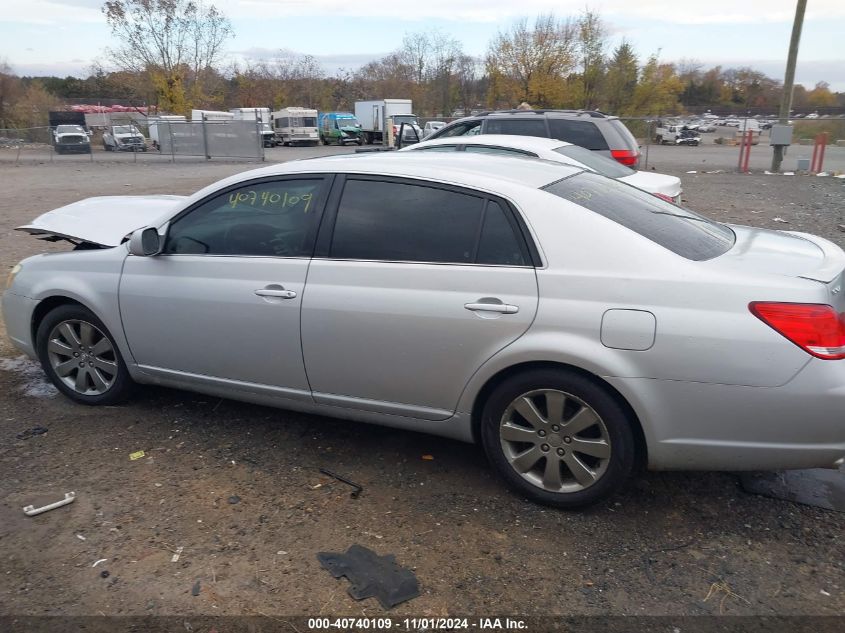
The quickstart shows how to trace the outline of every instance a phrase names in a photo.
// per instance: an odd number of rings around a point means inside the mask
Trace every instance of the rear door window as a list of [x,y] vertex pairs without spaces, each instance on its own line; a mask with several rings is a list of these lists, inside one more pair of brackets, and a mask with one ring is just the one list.
[[485,211],[483,224],[476,261],[480,264],[523,266],[529,264],[517,228],[500,204],[490,200]]
[[590,172],[581,172],[573,176],[543,187],[545,191],[573,202],[605,217],[690,260],[701,261],[714,258],[730,250],[735,241],[735,235],[731,229],[688,210],[674,205],[631,186]]
[[531,265],[525,242],[511,213],[498,203],[483,196],[430,186],[399,182],[353,178],[346,181],[338,208],[329,254],[331,258],[403,262],[418,262],[523,266]]
[[535,136],[548,138],[549,134],[547,129],[545,120],[541,118],[525,119],[488,119],[485,123],[484,134],[499,134],[525,136]]
[[591,150],[609,150],[607,142],[596,124],[590,121],[574,120],[558,118],[550,118],[549,121],[550,134],[552,138],[568,142],[585,148]]

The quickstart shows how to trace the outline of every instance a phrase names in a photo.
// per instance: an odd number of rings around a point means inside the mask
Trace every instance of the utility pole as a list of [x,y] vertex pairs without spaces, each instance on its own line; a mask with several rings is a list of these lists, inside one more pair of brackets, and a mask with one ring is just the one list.
[[[780,106],[779,119],[779,125],[788,125],[789,115],[791,110],[795,70],[800,39],[803,23],[807,0],[797,0],[797,4],[789,48],[783,88],[783,94]],[[771,171],[779,172],[783,158],[785,145],[774,145]]]

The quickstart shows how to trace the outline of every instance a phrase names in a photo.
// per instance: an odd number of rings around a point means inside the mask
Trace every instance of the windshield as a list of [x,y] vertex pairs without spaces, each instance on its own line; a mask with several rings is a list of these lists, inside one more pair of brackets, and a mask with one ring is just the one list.
[[347,127],[362,127],[358,121],[355,117],[337,117],[336,122],[338,128]]
[[114,134],[133,134],[138,133],[137,129],[132,126],[118,126],[114,127]]
[[735,241],[735,235],[731,229],[688,210],[669,203],[653,195],[621,182],[591,172],[582,172],[546,186],[543,190],[593,211],[631,230],[681,256],[694,261],[701,261],[714,258],[730,250]]
[[560,146],[554,149],[555,152],[562,155],[575,160],[592,170],[598,173],[611,178],[620,178],[632,175],[637,172],[615,161],[593,151],[576,145]]
[[406,123],[417,124],[417,120],[416,116],[412,115],[396,115],[392,117],[395,125],[399,125],[402,123]]

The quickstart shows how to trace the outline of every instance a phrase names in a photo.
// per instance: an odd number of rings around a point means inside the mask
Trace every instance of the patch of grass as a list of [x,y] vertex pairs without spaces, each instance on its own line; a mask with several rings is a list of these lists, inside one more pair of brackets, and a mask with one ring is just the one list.
[[845,119],[819,119],[810,121],[794,121],[794,139],[808,138],[806,139],[814,139],[818,134],[827,133],[828,137],[828,144],[834,144],[838,140],[845,139]]

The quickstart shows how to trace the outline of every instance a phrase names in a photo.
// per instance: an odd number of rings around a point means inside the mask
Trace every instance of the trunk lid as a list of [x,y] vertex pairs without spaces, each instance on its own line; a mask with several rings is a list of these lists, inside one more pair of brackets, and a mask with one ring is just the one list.
[[748,271],[796,277],[817,281],[826,284],[841,282],[842,274],[845,267],[845,252],[835,244],[823,238],[804,233],[753,228],[744,226],[730,225],[736,236],[736,243],[730,251],[712,261],[713,265],[736,267]]
[[108,196],[88,198],[53,210],[43,214],[28,224],[17,228],[34,235],[54,237],[88,242],[102,246],[111,247],[119,245],[127,235],[139,228],[158,225],[158,220],[170,215],[185,198],[184,196],[166,195],[152,195],[148,196]]

